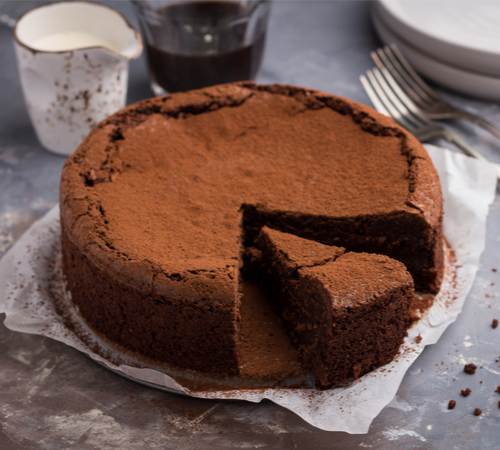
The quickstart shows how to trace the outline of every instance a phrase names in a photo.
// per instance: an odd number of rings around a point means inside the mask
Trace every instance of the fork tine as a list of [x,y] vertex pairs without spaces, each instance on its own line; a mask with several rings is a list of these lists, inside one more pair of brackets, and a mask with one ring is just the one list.
[[411,116],[411,112],[406,107],[400,100],[391,88],[382,74],[381,71],[374,67],[371,72],[372,72],[373,76],[377,81],[380,88],[386,96],[387,100],[392,106],[396,111],[390,111],[392,116],[395,117],[399,114],[403,118],[412,124],[418,126],[418,122]]
[[[425,121],[424,115],[417,105],[413,100],[409,98],[405,90],[402,89],[400,83],[397,82],[394,75],[402,82],[401,78],[397,72],[395,72],[395,68],[389,64],[389,65],[382,61],[379,57],[378,53],[372,52],[371,56],[374,61],[384,76],[391,88],[401,101],[415,116],[423,121]],[[411,94],[411,91],[408,93]]]
[[[380,73],[377,69],[366,71],[366,75],[376,96],[377,96],[380,104],[382,102],[383,110],[397,122],[409,131],[415,129],[415,124],[407,120],[405,113],[400,111],[397,106],[395,106],[387,94],[386,90],[388,87],[385,83],[384,87],[383,79]],[[378,71],[378,77],[374,74]],[[377,110],[378,106],[376,106]],[[402,111],[404,111],[403,107]]]
[[385,115],[390,117],[391,116],[389,112],[379,98],[372,86],[368,80],[365,75],[361,75],[359,78],[367,94],[370,99],[376,110]]
[[436,94],[429,86],[415,71],[402,54],[396,44],[393,43],[388,46],[385,46],[386,51],[393,55],[395,59],[399,62],[400,66],[407,72],[419,87],[429,97],[430,101],[437,101],[442,100]]
[[427,103],[432,101],[426,92],[420,88],[420,87],[400,63],[389,47],[380,48],[375,52],[371,53],[372,58],[379,69],[387,71],[396,79],[398,84],[412,100],[415,104],[421,108],[426,109]]
[[424,107],[429,98],[426,92],[422,90],[409,74],[405,70],[388,47],[387,47],[377,49],[377,52],[372,52],[371,55],[375,63],[380,70],[384,69],[386,71],[390,72],[393,78],[397,79],[397,84],[402,88],[415,104]]

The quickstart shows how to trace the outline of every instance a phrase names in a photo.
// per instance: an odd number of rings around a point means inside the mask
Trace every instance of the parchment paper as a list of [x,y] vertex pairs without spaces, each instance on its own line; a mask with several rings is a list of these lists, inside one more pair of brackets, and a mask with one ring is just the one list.
[[[348,386],[322,391],[311,389],[259,389],[216,392],[189,392],[168,376],[155,370],[124,365],[117,366],[94,353],[65,326],[60,316],[56,313],[51,288],[58,265],[57,259],[60,239],[59,210],[56,206],[43,218],[34,224],[4,256],[0,261],[0,312],[6,313],[5,325],[11,330],[47,336],[65,343],[81,351],[110,368],[133,378],[180,391],[198,397],[210,398],[239,399],[255,402],[268,399],[294,412],[315,427],[330,431],[343,431],[355,434],[367,432],[372,421],[395,395],[403,377],[410,366],[427,345],[435,343],[460,312],[478,269],[480,256],[485,246],[485,229],[489,206],[495,198],[497,169],[492,165],[447,150],[427,145],[428,150],[440,175],[443,190],[445,215],[444,222],[445,235],[454,252],[455,262],[448,260],[448,268],[442,288],[430,310],[409,332],[398,356],[392,363],[369,373]],[[419,344],[415,339],[418,334],[422,339]]]

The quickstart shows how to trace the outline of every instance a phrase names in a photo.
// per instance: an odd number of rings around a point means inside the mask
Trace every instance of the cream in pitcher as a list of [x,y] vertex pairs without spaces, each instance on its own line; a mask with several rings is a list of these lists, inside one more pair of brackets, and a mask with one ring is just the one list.
[[23,91],[29,114],[40,142],[47,149],[61,155],[71,154],[94,125],[104,118],[125,106],[128,77],[128,61],[139,56],[142,50],[142,43],[138,32],[128,22],[123,15],[114,9],[101,4],[82,2],[63,2],[37,8],[28,12],[19,19],[14,29],[15,46]]

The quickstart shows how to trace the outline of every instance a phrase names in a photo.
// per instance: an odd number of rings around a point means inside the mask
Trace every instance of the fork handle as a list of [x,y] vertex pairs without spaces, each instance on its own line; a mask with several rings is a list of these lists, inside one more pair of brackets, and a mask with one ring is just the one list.
[[461,110],[456,110],[452,117],[459,118],[467,120],[479,126],[488,131],[500,140],[500,128],[499,128],[489,121],[481,117],[467,111]]
[[500,181],[500,165],[493,163],[486,158],[478,152],[471,146],[460,136],[446,129],[442,136],[449,142],[455,145],[460,149],[466,154],[473,157],[488,163],[492,164],[496,167],[497,171],[497,177]]

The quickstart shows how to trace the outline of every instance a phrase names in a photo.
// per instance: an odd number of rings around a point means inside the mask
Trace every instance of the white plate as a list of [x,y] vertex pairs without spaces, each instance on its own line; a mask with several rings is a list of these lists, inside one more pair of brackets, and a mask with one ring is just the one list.
[[382,20],[378,15],[377,11],[375,8],[372,12],[372,19],[377,33],[381,40],[386,44],[395,43],[399,48],[410,63],[420,74],[437,83],[458,92],[475,97],[477,97],[491,101],[500,101],[500,78],[479,73],[465,70],[459,67],[449,65],[433,58],[428,54],[422,52],[394,33]]
[[500,0],[421,0],[417,1],[399,0],[379,0],[375,6],[380,18],[386,25],[390,29],[415,48],[442,62],[460,67],[464,69],[500,77]]

